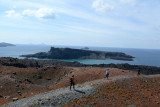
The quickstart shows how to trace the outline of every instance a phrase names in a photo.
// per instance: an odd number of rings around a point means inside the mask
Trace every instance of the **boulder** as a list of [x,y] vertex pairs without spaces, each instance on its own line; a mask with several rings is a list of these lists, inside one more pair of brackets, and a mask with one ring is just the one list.
[[21,96],[22,95],[21,91],[16,92]]
[[3,98],[8,99],[10,98],[10,96],[6,96]]
[[18,83],[16,86],[17,87],[19,87]]
[[30,83],[33,84],[33,82],[27,78],[24,80]]
[[38,80],[39,79],[42,79],[42,76],[41,75],[37,75]]
[[16,72],[13,72],[13,75],[16,75]]
[[14,98],[11,100],[16,101],[18,100],[18,98]]
[[47,78],[47,80],[51,80],[51,78]]

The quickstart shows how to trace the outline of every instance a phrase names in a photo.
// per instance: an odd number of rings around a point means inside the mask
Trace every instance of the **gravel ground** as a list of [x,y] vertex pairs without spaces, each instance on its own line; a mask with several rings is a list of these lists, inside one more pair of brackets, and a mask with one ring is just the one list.
[[[81,97],[85,95],[86,96],[90,96],[90,95],[95,93],[98,87],[100,87],[102,84],[112,82],[119,80],[130,78],[137,77],[135,74],[134,76],[128,75],[120,75],[118,76],[110,77],[108,81],[106,78],[105,78],[89,82],[87,82],[83,84],[78,84],[75,86],[75,90],[70,90],[69,87],[50,91],[45,93],[33,96],[29,98],[25,98],[14,102],[12,102],[6,105],[3,105],[3,107],[33,107],[37,106],[46,107],[52,107],[65,104],[66,103],[72,100],[81,98]],[[152,77],[160,77],[160,75],[151,75],[145,76],[147,75],[143,75],[139,77],[147,77],[145,78]]]

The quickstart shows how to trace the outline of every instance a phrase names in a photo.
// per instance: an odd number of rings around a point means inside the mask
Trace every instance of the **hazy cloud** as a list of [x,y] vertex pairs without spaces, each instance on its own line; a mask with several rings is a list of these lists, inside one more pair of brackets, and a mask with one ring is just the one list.
[[13,18],[21,18],[26,16],[31,17],[35,17],[41,19],[55,19],[55,14],[51,8],[41,8],[37,10],[35,10],[27,9],[22,11],[24,12],[18,13],[14,10],[12,10],[6,11],[6,16],[11,18],[15,17]]
[[110,4],[109,4],[104,0],[94,0],[94,2],[92,4],[92,9],[93,7],[96,11],[103,12],[107,12],[105,11],[110,10],[114,9],[114,6]]
[[22,14],[28,16],[35,16],[36,10],[32,10],[28,9],[26,10],[24,10]]
[[13,18],[22,18],[23,16],[19,13],[18,13],[14,10],[10,10],[5,12],[6,13],[6,17]]
[[54,14],[53,9],[49,8],[41,8],[37,10],[32,10],[28,9],[23,11],[23,15],[29,16],[33,16],[37,18],[44,19],[55,19],[55,12]]
[[52,9],[48,8],[40,8],[40,9],[36,11],[35,15],[37,18],[50,19],[54,19],[55,17],[55,15]]
[[136,0],[120,0],[120,2],[125,3],[136,3],[138,1]]

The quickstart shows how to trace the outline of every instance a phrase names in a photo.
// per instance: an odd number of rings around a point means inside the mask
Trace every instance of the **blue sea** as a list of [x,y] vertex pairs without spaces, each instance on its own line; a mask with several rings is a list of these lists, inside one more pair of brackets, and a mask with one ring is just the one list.
[[[103,60],[89,59],[85,59],[79,60],[80,59],[64,60],[62,61],[71,61],[69,62],[77,61],[84,64],[105,64],[116,63],[114,64],[128,63],[134,65],[141,65],[156,66],[160,67],[160,50],[156,49],[137,49],[123,48],[119,48],[101,47],[89,47],[89,50],[107,51],[118,52],[123,52],[127,54],[135,57],[134,60],[135,61],[125,61],[117,60],[107,59]],[[0,47],[0,57],[11,57],[23,59],[24,58],[19,56],[21,55],[28,54],[33,54],[39,52],[45,52],[49,51],[51,46],[47,45],[15,45],[17,46]],[[73,48],[80,49],[83,47],[73,46],[54,46],[52,47],[65,48]]]

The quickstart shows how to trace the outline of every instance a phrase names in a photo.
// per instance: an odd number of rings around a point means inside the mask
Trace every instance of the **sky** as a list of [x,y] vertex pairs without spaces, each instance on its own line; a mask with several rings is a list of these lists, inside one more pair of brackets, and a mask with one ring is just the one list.
[[135,48],[160,49],[160,0],[0,0],[0,42],[4,42],[16,44],[40,44],[55,45],[78,46],[85,46],[108,47]]

